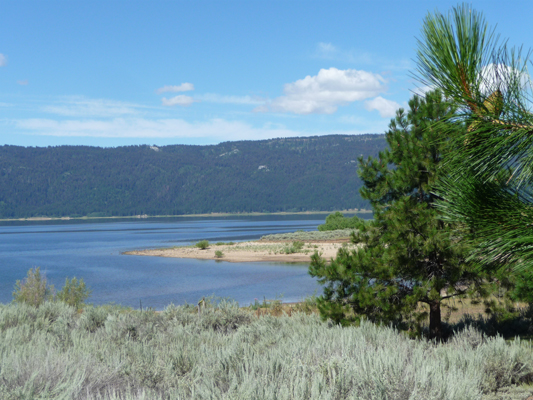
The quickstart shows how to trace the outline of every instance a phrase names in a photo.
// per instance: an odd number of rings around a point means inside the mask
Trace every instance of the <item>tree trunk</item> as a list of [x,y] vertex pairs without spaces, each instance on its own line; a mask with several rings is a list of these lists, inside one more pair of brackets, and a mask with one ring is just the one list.
[[441,341],[442,337],[441,314],[441,306],[440,301],[435,301],[429,304],[430,308],[430,324],[429,328],[430,332],[430,339],[437,339],[437,341]]

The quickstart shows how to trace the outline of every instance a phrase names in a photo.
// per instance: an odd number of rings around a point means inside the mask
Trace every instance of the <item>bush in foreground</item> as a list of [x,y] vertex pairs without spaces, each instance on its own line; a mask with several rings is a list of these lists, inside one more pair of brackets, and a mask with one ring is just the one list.
[[87,288],[83,279],[77,280],[76,276],[69,281],[68,276],[61,291],[57,293],[57,299],[71,306],[78,308],[82,305],[85,301],[90,296],[91,290]]
[[40,266],[29,270],[25,279],[16,281],[15,288],[13,295],[15,302],[22,303],[26,303],[33,306],[38,307],[44,303],[45,301],[53,299],[55,292],[53,285],[48,286],[46,278],[40,271]]
[[85,307],[82,313],[63,303],[46,303],[38,308],[22,304],[0,305],[0,398],[5,399],[229,399],[409,399],[476,400],[500,388],[530,380],[533,369],[533,350],[530,345],[517,341],[508,344],[501,338],[489,338],[469,329],[444,345],[409,339],[392,328],[382,327],[363,321],[359,327],[344,328],[323,322],[315,315],[294,314],[290,317],[255,317],[232,301],[208,301],[200,316],[194,306],[169,306],[162,313],[134,311],[118,307]]
[[15,285],[15,289],[13,293],[13,298],[16,303],[24,303],[35,307],[39,307],[46,302],[58,300],[76,308],[80,308],[90,295],[91,290],[87,288],[83,279],[79,280],[75,277],[70,280],[66,278],[65,284],[61,290],[57,294],[53,285],[48,285],[46,278],[40,271],[40,266],[29,270],[25,279],[21,281],[17,280]]

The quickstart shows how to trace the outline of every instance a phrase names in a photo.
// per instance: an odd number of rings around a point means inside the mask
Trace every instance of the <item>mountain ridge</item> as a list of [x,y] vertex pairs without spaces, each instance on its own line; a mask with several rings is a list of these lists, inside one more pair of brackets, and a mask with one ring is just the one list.
[[366,134],[362,135],[337,135],[226,142],[215,145],[147,145],[106,148],[86,146],[27,147],[5,145],[0,148],[0,218],[154,215],[198,214],[216,212],[245,212],[324,211],[354,208],[364,208],[369,205],[359,197],[360,179],[356,176],[358,156],[374,156],[387,145],[383,134]]

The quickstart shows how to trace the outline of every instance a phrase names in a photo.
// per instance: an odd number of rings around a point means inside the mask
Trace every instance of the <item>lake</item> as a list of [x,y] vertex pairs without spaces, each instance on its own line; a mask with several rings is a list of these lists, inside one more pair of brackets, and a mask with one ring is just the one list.
[[[29,269],[39,266],[49,282],[59,289],[63,286],[66,277],[83,278],[93,293],[87,302],[97,305],[111,302],[136,308],[140,305],[160,310],[170,304],[195,303],[204,296],[231,297],[244,306],[257,300],[280,298],[285,302],[298,301],[322,289],[307,272],[308,264],[295,264],[264,262],[231,263],[222,261],[135,256],[120,254],[129,250],[186,245],[205,239],[212,242],[253,240],[267,234],[289,232],[300,230],[316,230],[317,226],[325,221],[325,215],[304,215],[217,217],[202,218],[196,217],[154,218],[118,220],[84,220],[28,222],[0,222],[0,303],[11,302],[15,282],[25,277]],[[361,215],[369,219],[371,214]]]

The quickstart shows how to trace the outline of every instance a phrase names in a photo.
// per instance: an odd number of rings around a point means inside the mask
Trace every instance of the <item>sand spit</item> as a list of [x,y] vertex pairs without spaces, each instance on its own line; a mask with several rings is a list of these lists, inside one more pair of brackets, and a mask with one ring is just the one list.
[[[129,251],[122,254],[131,255],[152,256],[182,258],[209,259],[232,262],[310,262],[310,256],[316,251],[322,254],[323,258],[329,259],[336,256],[338,249],[344,245],[351,249],[355,246],[345,241],[311,242],[306,242],[302,249],[298,252],[287,254],[286,250],[291,247],[292,242],[281,242],[251,241],[236,243],[232,245],[224,244],[210,244],[207,249],[202,250],[194,246],[187,246],[158,249],[150,249],[134,251]],[[221,250],[223,257],[217,258],[214,253]]]

